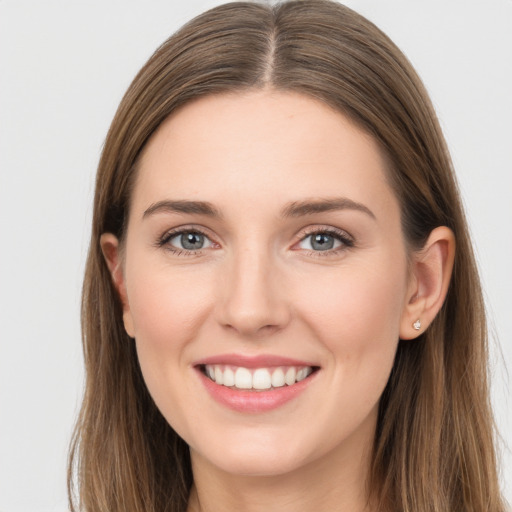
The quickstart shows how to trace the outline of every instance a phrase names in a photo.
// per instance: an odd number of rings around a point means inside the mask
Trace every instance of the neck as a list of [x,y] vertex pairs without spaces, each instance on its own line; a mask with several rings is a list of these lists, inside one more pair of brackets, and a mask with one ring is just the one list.
[[367,481],[370,463],[374,429],[372,429],[364,443],[351,440],[337,447],[328,454],[286,474],[258,476],[249,476],[230,473],[222,470],[191,450],[191,456],[194,481],[190,496],[188,512],[266,512],[370,512],[374,510],[368,503]]

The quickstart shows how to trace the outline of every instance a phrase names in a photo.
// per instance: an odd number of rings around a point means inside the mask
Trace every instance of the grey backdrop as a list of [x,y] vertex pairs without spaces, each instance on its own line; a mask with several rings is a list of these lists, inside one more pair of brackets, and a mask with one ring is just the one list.
[[[79,325],[79,299],[82,273],[88,241],[94,173],[104,137],[119,100],[135,74],[156,47],[183,22],[219,1],[193,0],[166,1],[106,0],[72,1],[0,0],[0,481],[0,512],[62,512],[66,510],[65,479],[67,447],[80,396],[83,378]],[[493,400],[504,441],[512,445],[512,419],[510,393],[504,361],[512,362],[511,334],[512,294],[512,128],[512,0],[352,0],[348,4],[378,24],[408,55],[424,80],[436,107],[456,165],[472,231],[485,288],[493,335],[500,340],[502,352],[493,348]],[[509,501],[512,497],[512,459],[509,451],[503,450],[503,481]]]

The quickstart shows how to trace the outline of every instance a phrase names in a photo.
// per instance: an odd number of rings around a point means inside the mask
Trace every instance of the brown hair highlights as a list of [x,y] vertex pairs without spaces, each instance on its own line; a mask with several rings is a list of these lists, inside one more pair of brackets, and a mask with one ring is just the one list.
[[[70,454],[69,486],[71,508],[93,512],[156,512],[185,510],[192,479],[188,449],[157,410],[143,382],[133,343],[124,332],[121,306],[99,246],[100,234],[110,231],[122,239],[138,160],[146,143],[164,119],[186,103],[201,96],[267,87],[310,95],[348,116],[377,140],[390,160],[390,179],[401,205],[404,232],[411,248],[420,248],[432,229],[443,224],[453,230],[458,244],[452,283],[445,303],[437,318],[417,342],[400,342],[391,377],[382,398],[368,492],[384,508],[409,512],[504,511],[497,480],[492,418],[488,398],[486,329],[482,293],[449,155],[431,103],[416,73],[398,48],[372,23],[340,4],[326,0],[298,0],[271,6],[241,2],[219,6],[192,20],[158,49],[135,78],[124,97],[111,125],[98,169],[91,241],[83,289],[82,318],[86,381],[85,395]],[[73,480],[77,476],[79,495],[73,496]]]

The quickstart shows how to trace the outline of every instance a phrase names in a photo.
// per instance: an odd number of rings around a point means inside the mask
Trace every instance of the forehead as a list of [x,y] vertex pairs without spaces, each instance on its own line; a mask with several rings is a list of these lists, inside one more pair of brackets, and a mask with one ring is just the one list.
[[260,204],[262,208],[277,206],[284,201],[299,200],[303,197],[347,196],[354,201],[385,202],[394,201],[394,195],[386,180],[386,159],[374,139],[341,114],[324,104],[309,97],[296,93],[269,91],[248,92],[204,97],[186,105],[169,117],[148,142],[141,159],[132,202],[134,209],[146,207],[150,203],[170,196],[175,199],[194,199],[215,202],[229,201],[226,207],[242,208],[249,203]]

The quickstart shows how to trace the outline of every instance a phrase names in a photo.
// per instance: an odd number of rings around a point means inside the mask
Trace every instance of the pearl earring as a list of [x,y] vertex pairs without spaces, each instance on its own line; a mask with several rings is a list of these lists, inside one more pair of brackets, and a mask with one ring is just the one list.
[[419,318],[417,321],[413,323],[413,328],[416,330],[420,330],[421,326],[421,322]]

